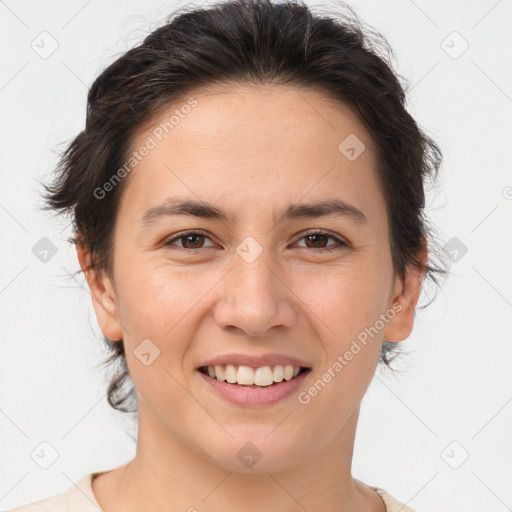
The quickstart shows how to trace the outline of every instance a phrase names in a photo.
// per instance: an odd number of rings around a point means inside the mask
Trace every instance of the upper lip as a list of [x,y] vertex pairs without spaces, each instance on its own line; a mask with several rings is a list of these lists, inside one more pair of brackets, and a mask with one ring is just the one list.
[[252,355],[237,353],[233,353],[229,354],[220,355],[206,361],[198,367],[232,364],[239,366],[247,366],[255,368],[266,366],[285,365],[291,365],[297,367],[310,368],[303,360],[287,355],[274,353],[257,355]]

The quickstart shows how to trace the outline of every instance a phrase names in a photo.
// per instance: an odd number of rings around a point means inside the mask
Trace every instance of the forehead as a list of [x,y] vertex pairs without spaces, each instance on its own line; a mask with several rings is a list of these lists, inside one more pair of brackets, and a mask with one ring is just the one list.
[[143,214],[140,209],[154,207],[169,195],[221,203],[233,212],[261,210],[262,206],[273,208],[275,204],[325,199],[326,193],[377,211],[385,206],[377,181],[374,143],[368,132],[349,107],[313,89],[285,86],[238,86],[199,91],[174,102],[137,132],[132,144],[134,152],[144,146],[151,147],[135,166],[121,200],[120,211],[129,203],[132,216]]

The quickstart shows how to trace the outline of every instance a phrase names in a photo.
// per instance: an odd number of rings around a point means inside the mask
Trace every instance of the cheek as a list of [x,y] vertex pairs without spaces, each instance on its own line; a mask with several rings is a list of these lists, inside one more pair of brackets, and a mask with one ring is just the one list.
[[385,298],[388,284],[384,275],[379,273],[378,267],[368,266],[348,269],[323,276],[316,289],[303,283],[301,297],[308,306],[309,317],[314,318],[315,327],[325,351],[325,359],[319,373],[320,381],[311,394],[323,394],[326,388],[324,405],[328,403],[339,408],[340,414],[354,406],[364,393],[371,379],[380,354],[383,336],[381,323],[379,319],[385,308]]
[[163,340],[172,335],[172,331],[181,328],[183,318],[192,313],[199,299],[207,293],[215,281],[215,277],[203,272],[192,272],[186,268],[177,269],[169,265],[157,265],[142,261],[132,264],[133,271],[127,271],[125,276],[120,276],[123,284],[121,291],[123,298],[123,313],[125,317],[127,330],[149,337],[154,336],[156,340]]
[[316,275],[310,274],[297,285],[298,295],[313,313],[322,321],[319,325],[322,331],[328,334],[336,349],[343,348],[343,344],[359,334],[362,330],[373,325],[383,311],[388,285],[385,277],[379,272],[378,267],[367,265],[354,265],[346,268],[330,269]]
[[[347,419],[359,404],[371,381],[380,355],[382,340],[382,332],[373,328],[379,318],[380,310],[380,302],[374,294],[346,289],[329,289],[323,300],[321,320],[315,324],[325,352],[321,367],[317,369],[315,378],[299,399],[304,409],[314,412],[309,419],[316,424],[316,418],[333,418],[321,427],[327,436],[327,429],[333,435]],[[334,301],[328,302],[329,297]]]

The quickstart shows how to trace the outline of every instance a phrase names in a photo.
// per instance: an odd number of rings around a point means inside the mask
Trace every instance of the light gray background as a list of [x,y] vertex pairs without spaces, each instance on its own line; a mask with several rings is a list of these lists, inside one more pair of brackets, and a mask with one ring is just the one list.
[[[398,379],[378,372],[363,402],[353,464],[353,476],[369,484],[379,486],[418,511],[503,511],[512,508],[512,427],[511,344],[512,282],[510,271],[512,200],[512,167],[510,161],[512,105],[512,1],[455,1],[350,1],[359,16],[387,37],[396,54],[398,71],[411,82],[409,109],[424,129],[439,142],[444,154],[440,185],[429,193],[429,212],[444,244],[454,237],[468,249],[452,263],[452,274],[434,303],[419,312],[413,333],[404,346],[408,353]],[[0,509],[4,510],[64,491],[86,473],[114,468],[133,458],[135,444],[125,431],[130,425],[107,406],[105,395],[107,382],[104,372],[96,367],[104,358],[91,300],[82,278],[75,282],[69,275],[79,268],[74,248],[65,241],[71,234],[65,223],[39,214],[38,180],[48,175],[57,161],[57,154],[84,126],[87,88],[102,69],[162,22],[177,3],[135,1],[7,2],[0,1],[0,29],[3,59],[0,77],[2,133],[0,207],[3,246],[0,280],[0,308],[2,320]],[[57,246],[57,253],[44,264],[31,250],[45,236]],[[35,452],[50,458],[51,450],[41,442],[51,443],[59,457],[48,469],[42,469],[30,455]],[[56,45],[55,53],[40,56]]]

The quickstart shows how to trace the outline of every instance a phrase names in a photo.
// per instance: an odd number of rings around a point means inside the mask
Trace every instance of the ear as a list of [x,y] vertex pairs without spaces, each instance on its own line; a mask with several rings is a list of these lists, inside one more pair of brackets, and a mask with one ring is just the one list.
[[[421,291],[421,286],[425,275],[425,271],[410,267],[406,271],[405,279],[401,279],[398,275],[396,278],[392,299],[388,308],[395,310],[396,314],[387,324],[383,332],[384,339],[391,342],[397,342],[405,340],[411,333],[414,325],[415,309],[418,302]],[[428,255],[426,240],[424,238],[417,258],[424,264],[426,264]]]
[[76,248],[80,266],[86,277],[91,293],[93,301],[93,305],[98,324],[104,336],[113,341],[121,340],[123,335],[121,326],[119,320],[119,315],[118,306],[112,283],[109,277],[103,271],[100,276],[94,269],[87,269],[91,263],[92,259],[91,255],[84,245],[77,243]]

